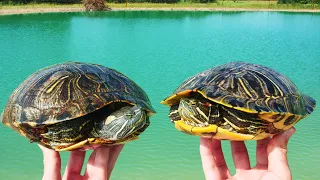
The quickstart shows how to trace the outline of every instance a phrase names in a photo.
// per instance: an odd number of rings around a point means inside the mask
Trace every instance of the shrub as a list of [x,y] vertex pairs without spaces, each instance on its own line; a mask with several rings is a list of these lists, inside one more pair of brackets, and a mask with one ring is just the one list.
[[87,11],[97,11],[110,10],[110,8],[104,4],[104,0],[83,0],[83,2],[84,6]]

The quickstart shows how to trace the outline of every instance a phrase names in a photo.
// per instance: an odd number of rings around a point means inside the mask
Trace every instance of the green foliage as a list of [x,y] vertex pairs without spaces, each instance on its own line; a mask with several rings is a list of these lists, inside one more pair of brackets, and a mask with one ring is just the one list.
[[200,3],[214,3],[218,1],[215,0],[200,0]]
[[281,4],[312,4],[312,3],[316,4],[320,4],[320,0],[278,0],[278,3]]
[[17,4],[25,4],[33,2],[33,0],[2,0],[2,4],[14,4],[12,5]]
[[68,4],[79,3],[82,1],[80,0],[0,0],[1,3],[2,1],[2,4],[20,4],[37,3],[51,3],[64,4]]
[[[181,1],[179,0],[128,0],[129,3],[145,3],[143,2],[152,3],[177,3]],[[106,2],[113,3],[124,3],[127,1],[125,0],[106,0]]]
[[80,0],[36,0],[36,2],[41,3],[55,3],[66,4],[79,3],[82,1]]
[[180,2],[180,0],[150,0],[151,3],[175,3]]
[[191,0],[192,3],[213,3],[217,2],[217,0]]

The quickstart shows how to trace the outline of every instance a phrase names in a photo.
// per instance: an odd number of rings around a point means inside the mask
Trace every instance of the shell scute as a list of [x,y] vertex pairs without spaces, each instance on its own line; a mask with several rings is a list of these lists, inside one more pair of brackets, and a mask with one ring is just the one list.
[[[174,93],[160,103],[171,106],[170,114],[172,112],[178,113],[178,117],[173,118],[169,116],[171,120],[175,125],[176,129],[188,134],[217,139],[240,140],[257,140],[266,138],[289,129],[299,121],[309,115],[315,108],[316,103],[314,99],[301,93],[292,81],[285,76],[270,68],[259,65],[242,62],[232,62],[203,71],[185,80],[174,92]],[[202,111],[202,109],[206,109],[201,102],[209,103],[208,111]],[[198,114],[202,114],[209,120],[197,119]],[[196,104],[188,104],[188,102],[200,102],[201,106]],[[220,113],[210,113],[213,109]],[[177,111],[172,108],[178,106]]]
[[[197,89],[202,95],[215,102],[231,107],[235,107],[245,111],[254,113],[259,112],[282,113],[287,113],[305,116],[309,115],[313,110],[315,106],[315,102],[311,97],[301,94],[300,92],[293,82],[285,76],[278,72],[270,68],[264,66],[242,62],[232,62],[224,65],[215,67],[204,71],[189,78],[180,85],[169,98],[180,92],[193,89]],[[162,103],[166,104],[166,98]]]
[[112,102],[117,101],[128,102],[132,104],[138,104],[151,113],[156,111],[152,107],[149,99],[143,90],[134,82],[118,71],[100,65],[74,62],[68,62],[66,63],[54,65],[40,70],[34,73],[30,76],[22,83],[18,87],[11,95],[3,112],[3,116],[2,121],[10,123],[14,122],[19,123],[28,123],[34,125],[49,124],[72,119],[88,114]]

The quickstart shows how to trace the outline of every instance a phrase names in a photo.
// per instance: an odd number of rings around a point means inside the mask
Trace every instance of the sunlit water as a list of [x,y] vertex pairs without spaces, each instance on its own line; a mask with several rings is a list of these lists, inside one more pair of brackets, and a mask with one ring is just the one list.
[[[35,71],[46,66],[70,60],[97,63],[117,69],[127,75],[146,91],[158,113],[151,120],[151,126],[141,135],[139,140],[127,144],[121,154],[112,175],[112,179],[121,180],[145,180],[152,179],[187,180],[204,179],[199,154],[199,138],[186,135],[175,130],[167,116],[168,108],[158,103],[172,92],[184,79],[203,70],[235,60],[240,60],[269,66],[288,76],[298,87],[303,92],[320,101],[320,14],[297,13],[256,12],[109,12],[91,14],[77,13],[41,14],[4,16],[0,16],[0,110],[2,111],[11,92],[29,75]],[[43,171],[41,152],[36,144],[31,144],[24,138],[8,128],[0,124],[0,179],[40,179]],[[313,114],[296,125],[297,131],[289,143],[289,161],[294,179],[320,179],[320,114],[317,109]],[[229,167],[234,172],[230,150],[229,142],[224,141],[223,148]],[[255,142],[247,142],[253,166],[254,164]],[[62,157],[65,166],[69,152],[63,152]]]

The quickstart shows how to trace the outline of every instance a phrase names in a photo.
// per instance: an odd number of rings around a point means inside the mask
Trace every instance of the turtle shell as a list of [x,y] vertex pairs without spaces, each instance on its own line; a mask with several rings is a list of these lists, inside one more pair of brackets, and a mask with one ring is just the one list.
[[1,118],[3,123],[23,135],[32,139],[32,134],[21,131],[21,125],[24,124],[33,127],[37,127],[43,125],[49,125],[66,121],[81,117],[99,109],[113,102],[123,102],[135,105],[139,105],[148,112],[148,116],[156,112],[152,107],[149,99],[145,92],[134,82],[120,72],[101,65],[76,62],[68,62],[66,63],[54,65],[40,70],[32,74],[22,83],[14,91],[10,97],[4,110]]
[[[191,77],[184,81],[171,95],[161,102],[170,106],[177,105],[182,97],[188,97],[190,93],[197,92],[209,100],[227,107],[236,109],[243,112],[252,113],[264,114],[266,119],[273,121],[276,116],[280,114],[284,116],[290,117],[286,123],[286,126],[296,122],[300,119],[309,115],[315,109],[315,100],[304,94],[302,94],[291,80],[282,74],[270,68],[260,65],[243,62],[232,62],[206,70]],[[288,122],[290,118],[292,121]]]

